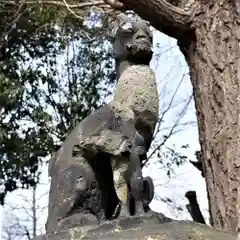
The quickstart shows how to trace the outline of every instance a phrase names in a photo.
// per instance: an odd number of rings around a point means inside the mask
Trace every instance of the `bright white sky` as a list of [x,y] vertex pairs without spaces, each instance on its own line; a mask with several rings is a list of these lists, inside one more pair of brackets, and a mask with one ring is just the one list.
[[[149,175],[154,179],[155,187],[155,198],[151,204],[151,208],[156,211],[161,212],[174,219],[191,219],[185,208],[187,201],[184,196],[186,191],[191,190],[196,190],[199,202],[204,215],[208,220],[208,211],[207,198],[204,179],[201,176],[200,172],[188,163],[174,169],[175,171],[171,179],[166,176],[166,170],[162,169],[162,165],[158,164],[156,159],[152,159],[149,167],[144,169],[144,175]],[[152,68],[155,69],[160,96],[160,112],[167,103],[175,90],[184,73],[188,73],[185,61],[176,44],[176,41],[156,31],[154,34],[154,47],[157,43],[161,44],[159,48],[155,47],[154,51],[159,58],[156,65],[156,56],[152,63]],[[190,159],[195,160],[194,152],[199,149],[198,134],[196,125],[188,127],[175,135],[167,142],[168,146],[175,145],[178,150],[187,155]],[[0,223],[5,224],[9,216],[7,210],[9,205],[22,205],[26,208],[31,208],[30,204],[18,196],[20,192],[26,198],[30,198],[32,194],[28,189],[24,191],[17,191],[8,195],[6,200],[7,204],[4,211],[0,207]],[[45,194],[49,188],[48,179],[47,167],[43,165],[43,173],[39,182],[46,183],[39,186],[37,194],[38,197],[44,195],[39,202],[39,206],[46,206],[48,201],[48,195]],[[190,95],[192,91],[190,80],[188,75],[186,75],[178,91],[176,99],[176,103]],[[179,113],[182,109],[183,105],[179,104],[167,114],[164,123],[164,127],[171,126]],[[38,221],[39,233],[43,233],[47,215],[47,209],[38,213]],[[196,121],[195,110],[193,100],[184,118],[185,121]],[[184,208],[182,212],[175,209],[159,200],[160,196],[162,198],[168,197],[173,200],[173,205]],[[17,217],[23,219],[25,213],[15,209]],[[189,148],[183,151],[180,146],[189,144]],[[167,89],[163,91],[165,85]]]

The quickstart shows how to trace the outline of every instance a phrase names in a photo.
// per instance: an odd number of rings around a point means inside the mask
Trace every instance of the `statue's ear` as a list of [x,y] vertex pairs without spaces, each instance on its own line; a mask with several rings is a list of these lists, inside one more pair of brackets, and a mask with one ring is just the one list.
[[115,19],[111,24],[111,37],[114,37],[115,36],[117,31],[122,24],[128,20],[128,16],[127,15],[123,13],[120,13],[116,15]]
[[151,25],[149,21],[145,21],[148,27],[149,27],[150,29]]
[[120,25],[122,22],[125,22],[129,20],[129,18],[127,14],[121,12],[121,13],[118,14],[116,18],[116,19]]

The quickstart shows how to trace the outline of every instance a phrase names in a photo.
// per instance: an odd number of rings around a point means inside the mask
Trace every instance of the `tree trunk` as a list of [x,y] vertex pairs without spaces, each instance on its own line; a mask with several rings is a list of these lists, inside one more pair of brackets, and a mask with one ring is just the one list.
[[196,109],[199,131],[199,138],[203,154],[205,176],[209,200],[209,208],[213,226],[228,230],[234,231],[238,230],[239,221],[240,185],[240,44],[240,25],[233,6],[230,1],[224,1],[223,6],[219,0],[215,5],[207,7],[196,23],[195,30],[186,34],[184,38],[179,39],[179,45],[189,65],[191,78],[195,100]]

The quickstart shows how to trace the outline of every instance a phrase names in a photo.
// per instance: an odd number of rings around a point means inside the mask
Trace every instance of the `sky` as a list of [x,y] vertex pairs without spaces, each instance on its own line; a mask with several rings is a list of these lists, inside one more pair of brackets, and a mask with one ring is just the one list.
[[[187,190],[196,190],[200,206],[206,219],[208,219],[208,207],[205,180],[201,177],[201,173],[188,162],[179,167],[175,167],[170,179],[166,176],[166,171],[156,158],[152,158],[147,168],[144,168],[143,172],[144,176],[151,176],[154,181],[155,189],[155,197],[149,206],[154,210],[162,213],[174,219],[182,220],[191,219],[185,207],[188,202],[184,196]],[[187,66],[183,56],[178,48],[175,40],[155,30],[153,41],[155,55],[150,65],[154,69],[160,97],[160,115],[166,109],[177,86],[180,85],[174,101],[174,106],[165,116],[163,124],[163,133],[167,133],[177,118],[178,114],[181,112],[185,102],[184,99],[188,99],[192,92],[192,87],[189,78]],[[190,160],[195,160],[195,151],[200,149],[198,139],[198,132],[196,124],[196,118],[194,103],[192,100],[182,121],[183,122],[193,122],[194,124],[183,125],[181,130],[169,139],[166,145],[170,147],[174,146],[179,151],[186,155]],[[24,219],[25,213],[19,210],[17,206],[24,206],[25,209],[31,207],[26,199],[31,199],[32,194],[31,190],[16,191],[8,195],[6,201],[7,205],[15,206],[15,213],[19,218]],[[40,199],[38,203],[41,208],[48,204],[48,194],[46,194],[49,188],[49,180],[47,166],[43,164],[42,169],[42,174],[40,180],[41,184],[38,186],[37,195]],[[47,216],[47,208],[45,207],[38,214],[38,230],[39,234],[44,232],[44,226]],[[0,207],[0,227],[5,224],[9,217],[8,210],[8,206],[4,209]],[[168,198],[172,199],[173,203],[165,203],[160,199]],[[183,150],[180,146],[189,144],[189,148]],[[171,207],[171,205],[175,206],[183,210],[178,211],[175,207]]]

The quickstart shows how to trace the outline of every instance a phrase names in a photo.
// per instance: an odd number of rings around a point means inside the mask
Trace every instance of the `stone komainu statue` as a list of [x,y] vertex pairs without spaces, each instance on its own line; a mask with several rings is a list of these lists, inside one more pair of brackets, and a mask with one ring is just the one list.
[[[49,168],[49,174],[52,179],[50,189],[48,219],[46,226],[46,231],[51,232],[64,225],[96,224],[106,219],[119,216],[124,217],[133,214],[143,214],[150,199],[145,200],[143,196],[154,197],[150,194],[144,194],[144,182],[141,169],[141,162],[146,159],[146,154],[150,146],[158,115],[158,93],[154,74],[149,65],[152,56],[151,43],[152,39],[149,24],[141,19],[132,19],[122,15],[118,18],[118,26],[113,45],[113,51],[116,62],[116,67],[118,82],[116,92],[113,100],[88,116],[74,128],[61,147],[51,160]],[[133,202],[134,209],[130,210],[130,198]]]

